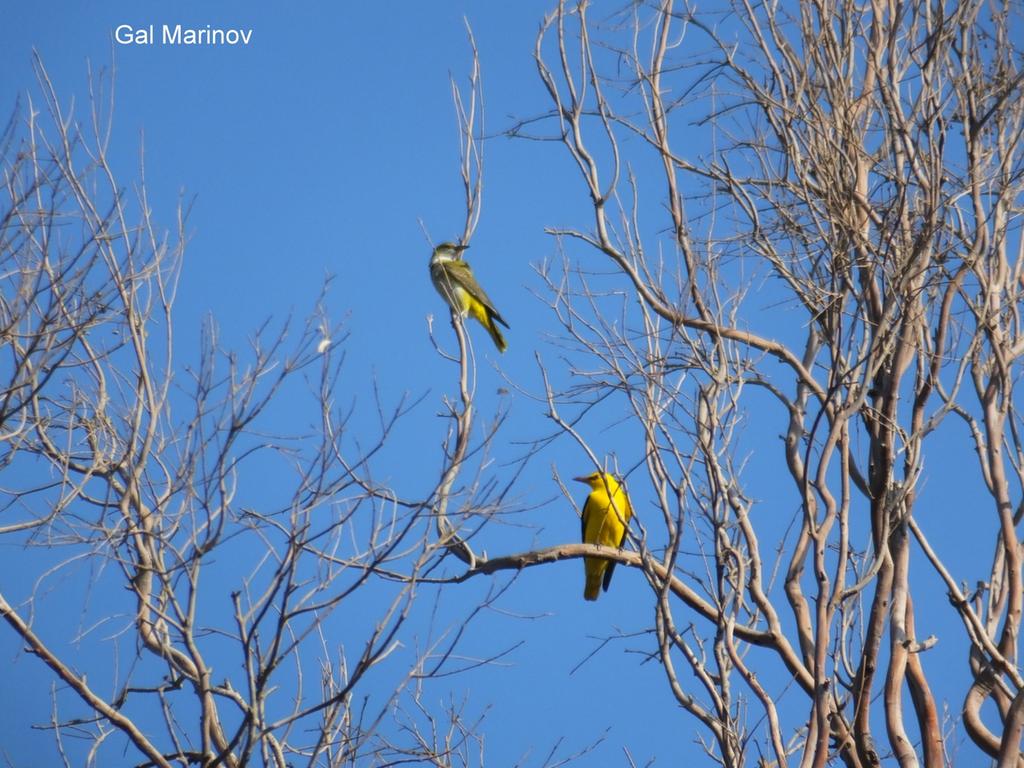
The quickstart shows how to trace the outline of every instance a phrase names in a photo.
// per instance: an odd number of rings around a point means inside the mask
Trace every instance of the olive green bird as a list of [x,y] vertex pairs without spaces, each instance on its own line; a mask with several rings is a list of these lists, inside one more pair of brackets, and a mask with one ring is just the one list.
[[[574,478],[590,487],[591,491],[584,504],[581,516],[582,539],[584,543],[621,548],[625,541],[628,525],[633,513],[632,506],[625,490],[620,481],[610,474],[602,472],[595,472],[590,475]],[[584,557],[585,577],[584,600],[596,601],[601,590],[608,591],[616,562],[594,557]]]
[[462,259],[462,253],[468,246],[445,242],[434,248],[430,262],[430,272],[432,281],[436,289],[454,311],[464,317],[468,314],[479,322],[488,332],[499,351],[504,352],[507,348],[507,344],[497,324],[501,324],[508,328],[508,323],[503,319],[486,293],[477,282],[468,263]]

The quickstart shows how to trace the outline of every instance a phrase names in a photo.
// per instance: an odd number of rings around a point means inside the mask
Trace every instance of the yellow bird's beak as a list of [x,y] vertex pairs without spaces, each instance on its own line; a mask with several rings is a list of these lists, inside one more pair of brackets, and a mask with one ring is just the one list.
[[572,478],[575,481],[590,485],[589,484],[590,482],[589,476],[581,476]]

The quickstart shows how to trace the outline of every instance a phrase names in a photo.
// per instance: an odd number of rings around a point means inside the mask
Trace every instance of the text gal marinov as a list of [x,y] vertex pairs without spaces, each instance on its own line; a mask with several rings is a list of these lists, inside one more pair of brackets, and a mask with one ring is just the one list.
[[202,45],[248,45],[252,39],[253,29],[217,28],[207,25],[203,27],[186,27],[180,24],[163,24],[158,27],[154,24],[143,26],[134,26],[130,24],[119,24],[114,31],[114,38],[117,43],[123,45],[182,45],[187,46]]

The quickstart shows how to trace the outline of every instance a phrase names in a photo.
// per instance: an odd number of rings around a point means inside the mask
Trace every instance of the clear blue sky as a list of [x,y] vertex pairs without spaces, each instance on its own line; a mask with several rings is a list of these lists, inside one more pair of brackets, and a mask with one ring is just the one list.
[[[439,339],[451,343],[445,310],[429,283],[423,223],[435,242],[460,236],[463,215],[456,126],[450,95],[449,72],[464,84],[470,60],[462,18],[472,23],[482,61],[489,133],[549,108],[532,59],[534,39],[549,0],[453,2],[255,2],[248,0],[101,0],[97,2],[8,3],[0,27],[0,115],[5,116],[32,84],[31,51],[38,50],[61,96],[85,107],[86,66],[116,66],[115,160],[124,183],[136,178],[139,148],[144,142],[147,182],[155,219],[172,228],[178,199],[194,200],[176,319],[180,361],[193,355],[201,322],[211,313],[221,329],[223,345],[242,347],[252,329],[269,317],[303,316],[311,309],[327,273],[336,275],[326,306],[351,334],[343,389],[359,404],[371,408],[374,377],[391,403],[405,392],[427,396],[393,446],[396,482],[421,491],[437,472],[441,396],[452,391],[452,368],[438,359],[428,339],[426,316],[433,313]],[[694,722],[680,713],[666,691],[661,667],[627,651],[652,647],[650,637],[611,642],[573,674],[572,670],[611,634],[634,632],[652,623],[648,589],[638,573],[619,568],[613,590],[593,605],[581,602],[582,566],[574,561],[526,571],[492,614],[474,626],[467,647],[482,657],[525,640],[501,665],[449,680],[452,690],[470,689],[471,708],[491,707],[485,726],[488,763],[499,767],[532,752],[532,766],[564,735],[564,755],[606,736],[584,765],[622,764],[625,749],[641,764],[658,756],[658,765],[679,764],[696,755]],[[554,361],[559,350],[545,341],[554,321],[534,292],[543,288],[531,265],[556,254],[544,226],[590,226],[588,199],[565,152],[559,146],[497,137],[486,143],[484,212],[469,255],[479,278],[511,325],[509,352],[499,357],[476,327],[470,327],[479,357],[479,404],[484,415],[493,412],[502,386],[513,417],[503,435],[505,461],[519,454],[524,442],[551,432],[540,403],[516,391],[540,392],[534,352]],[[565,439],[535,457],[514,496],[528,509],[509,526],[492,527],[483,546],[492,555],[577,539],[578,520],[557,494],[550,467],[569,477],[588,469],[586,456]],[[50,742],[48,733],[28,730],[28,724],[47,720],[49,675],[37,660],[21,654],[0,686],[0,753],[17,765],[29,765]],[[164,24],[253,28],[251,45],[232,48],[113,46],[111,36],[117,24]],[[749,478],[770,512],[788,522],[796,506],[791,495],[773,504],[773,465]],[[640,460],[639,446],[608,445],[615,431],[588,435],[597,451],[618,450],[620,467]],[[0,658],[6,666],[18,651],[9,631],[0,628]],[[0,571],[0,588],[17,590],[14,553]],[[764,429],[769,442],[785,429],[782,418]],[[466,602],[474,600],[486,584],[467,585]],[[662,215],[652,191],[650,219]],[[643,514],[643,489],[635,500]]]

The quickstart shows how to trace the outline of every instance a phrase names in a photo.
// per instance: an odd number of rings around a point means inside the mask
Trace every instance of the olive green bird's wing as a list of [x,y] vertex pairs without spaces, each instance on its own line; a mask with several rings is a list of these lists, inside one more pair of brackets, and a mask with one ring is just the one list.
[[455,260],[445,263],[445,270],[448,277],[456,283],[474,298],[486,307],[491,316],[507,328],[511,327],[502,317],[486,293],[476,280],[467,262],[460,260]]
[[458,304],[454,289],[454,280],[449,278],[445,266],[442,264],[431,263],[430,268],[430,272],[431,278],[436,288],[454,308]]

